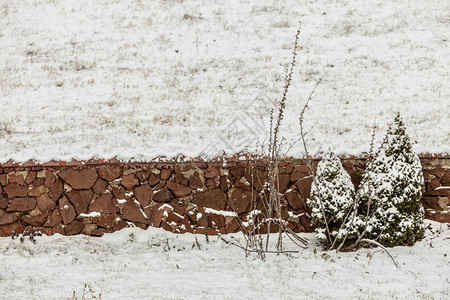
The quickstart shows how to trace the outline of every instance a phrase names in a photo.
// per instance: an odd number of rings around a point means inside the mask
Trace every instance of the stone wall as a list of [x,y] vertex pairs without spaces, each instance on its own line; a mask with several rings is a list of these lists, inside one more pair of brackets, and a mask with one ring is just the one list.
[[[236,159],[221,161],[129,163],[96,161],[51,162],[40,165],[29,162],[22,164],[3,164],[0,168],[0,236],[9,236],[12,232],[37,231],[50,235],[57,233],[68,235],[83,234],[98,236],[130,226],[137,226],[145,229],[149,226],[161,227],[169,231],[180,233],[190,232],[202,234],[232,233],[241,230],[233,216],[233,211],[245,220],[256,198],[261,195],[262,185],[267,179],[267,164],[261,160]],[[283,194],[282,200],[284,204],[283,217],[289,221],[289,227],[297,232],[311,231],[305,200],[309,195],[311,183],[307,166],[300,160],[288,160],[280,162],[280,189]],[[450,157],[421,157],[426,182],[422,201],[428,218],[442,222],[450,222],[449,190],[450,182]],[[344,166],[349,173],[355,186],[360,182],[366,159],[343,159]]]

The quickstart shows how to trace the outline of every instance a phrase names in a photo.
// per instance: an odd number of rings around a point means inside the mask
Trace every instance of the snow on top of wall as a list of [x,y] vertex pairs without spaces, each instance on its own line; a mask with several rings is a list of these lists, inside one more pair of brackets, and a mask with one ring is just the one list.
[[[207,1],[34,1],[5,1],[0,8],[0,162],[35,160],[40,161],[119,157],[126,160],[149,160],[161,155],[172,157],[177,155],[214,157],[225,152],[253,151],[257,145],[267,139],[269,111],[282,96],[285,68],[290,61],[294,36],[300,20],[303,26],[298,49],[298,61],[289,95],[282,133],[288,144],[298,139],[298,114],[318,78],[322,79],[305,117],[305,127],[311,130],[307,137],[312,154],[318,148],[333,148],[337,154],[358,154],[368,151],[374,119],[378,123],[377,140],[381,138],[397,111],[401,113],[418,153],[450,153],[449,101],[450,97],[448,42],[448,2],[443,0],[428,4],[422,1],[403,0],[394,2],[378,1],[281,1],[250,2],[233,0],[222,3]],[[302,156],[302,147],[294,146],[288,155]]]

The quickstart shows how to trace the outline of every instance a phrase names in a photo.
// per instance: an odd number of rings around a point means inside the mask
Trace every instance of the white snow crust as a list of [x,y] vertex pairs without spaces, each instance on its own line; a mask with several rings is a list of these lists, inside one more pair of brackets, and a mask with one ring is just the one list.
[[[374,1],[308,1],[298,0],[276,1],[171,1],[101,0],[97,1],[9,0],[0,2],[0,145],[0,162],[34,159],[38,161],[104,158],[147,161],[159,156],[174,157],[180,154],[192,157],[202,155],[209,158],[226,153],[232,154],[245,149],[253,151],[258,143],[267,139],[269,111],[280,98],[283,90],[285,69],[290,60],[298,21],[302,22],[297,63],[281,133],[289,143],[299,138],[298,117],[301,108],[317,80],[322,79],[305,117],[305,127],[312,130],[307,137],[312,154],[320,147],[334,149],[336,154],[360,154],[369,150],[372,127],[375,119],[382,134],[397,112],[401,112],[412,139],[416,141],[415,150],[421,153],[450,153],[450,99],[448,14],[450,3],[446,0],[436,0],[431,4],[422,0]],[[292,148],[288,155],[303,156],[299,146]]]

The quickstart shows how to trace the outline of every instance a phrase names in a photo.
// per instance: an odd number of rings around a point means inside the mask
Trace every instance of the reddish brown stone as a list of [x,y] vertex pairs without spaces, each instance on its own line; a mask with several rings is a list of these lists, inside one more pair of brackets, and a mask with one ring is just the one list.
[[133,222],[137,222],[147,224],[147,220],[143,214],[142,210],[141,212],[141,207],[135,203],[131,200],[128,200],[125,204],[123,208],[123,212],[122,217],[125,221],[126,220]]
[[61,223],[62,221],[62,217],[60,213],[60,210],[56,209],[55,211],[54,209],[50,215],[50,216],[47,220],[47,221],[44,225],[44,226],[53,227],[56,225]]
[[2,186],[6,186],[8,182],[7,181],[7,175],[5,174],[0,174],[0,183]]
[[22,174],[13,174],[9,175],[9,183],[15,183],[19,185],[24,185],[25,181],[24,182],[24,178]]
[[428,189],[429,191],[433,191],[434,190],[440,186],[440,182],[439,178],[435,178],[433,179],[429,182]]
[[5,209],[6,209],[9,203],[9,202],[6,198],[1,195],[0,196],[0,208]]
[[0,225],[2,225],[9,224],[14,222],[14,215],[11,213],[9,213],[2,209],[0,209]]
[[36,177],[37,177],[37,173],[34,171],[30,171],[27,176],[25,180],[26,185],[27,184],[31,184]]
[[305,203],[303,199],[301,198],[300,194],[296,191],[291,190],[291,191],[285,193],[286,200],[287,200],[292,209],[297,210],[305,207]]
[[217,210],[221,210],[225,209],[226,201],[226,195],[219,189],[215,189],[213,190],[204,192],[200,192],[193,194],[193,200],[192,202],[202,207],[208,207]]
[[32,226],[41,226],[47,221],[48,213],[49,212],[45,212],[43,213],[35,216],[27,215],[22,216],[21,220],[26,223]]
[[114,227],[116,218],[114,214],[108,214],[110,215],[101,216],[103,217],[99,219],[96,224],[100,227],[107,229],[111,229]]
[[7,224],[0,226],[0,232],[1,236],[11,236],[11,235],[13,231],[17,233],[22,233],[22,229],[18,223],[16,222],[8,224]]
[[219,186],[222,191],[226,192],[228,190],[229,186],[228,180],[228,176],[221,176],[219,180]]
[[39,177],[35,178],[32,182],[33,186],[37,186],[44,185],[45,181],[45,179],[43,178],[37,178]]
[[9,184],[4,187],[4,190],[9,198],[21,197],[25,197],[27,196],[28,188],[26,185],[20,185],[13,183]]
[[244,176],[245,168],[241,167],[232,167],[234,168],[230,168],[230,172],[233,176],[235,179],[239,179]]
[[441,181],[442,185],[449,186],[450,186],[450,169],[446,170],[441,179]]
[[161,181],[161,179],[159,175],[160,174],[151,174],[148,181],[149,185],[153,186],[157,184]]
[[203,188],[203,184],[199,174],[198,172],[194,172],[189,178],[189,185],[192,189],[196,189]]
[[170,169],[162,169],[160,174],[160,178],[163,180],[165,180],[169,179],[171,174],[172,174],[172,170]]
[[98,170],[98,176],[103,179],[104,179],[109,182],[110,181],[114,180],[120,177],[122,173],[122,168],[119,166],[101,166]]
[[235,233],[239,231],[240,231],[240,227],[237,220],[235,219],[234,219],[225,227],[225,231],[227,234],[231,233]]
[[65,232],[62,224],[56,224],[56,225],[52,227],[52,230],[53,234],[59,234],[63,235],[67,234]]
[[68,197],[70,201],[74,206],[77,213],[78,214],[82,213],[86,213],[88,211],[88,207],[93,197],[92,192],[89,190],[73,190],[65,194],[68,196]]
[[144,171],[140,171],[136,173],[136,175],[138,179],[141,183],[148,179],[151,173],[151,170],[146,170]]
[[219,169],[215,167],[209,167],[211,168],[207,168],[205,172],[205,178],[212,178],[217,177],[221,175]]
[[70,236],[71,235],[75,235],[80,234],[84,227],[84,223],[80,221],[76,220],[74,220],[69,224],[64,227],[65,234]]
[[165,187],[166,183],[166,180],[163,180],[161,181],[156,185],[153,187],[152,188],[153,191],[156,191],[161,189]]
[[127,198],[125,194],[125,189],[122,187],[118,187],[120,188],[113,188],[112,191],[113,195],[118,199],[125,199]]
[[95,183],[93,187],[93,189],[94,193],[98,194],[102,194],[106,192],[107,188],[107,182],[99,178]]
[[166,221],[169,223],[172,223],[173,222],[178,224],[181,220],[182,222],[183,216],[173,212],[169,212],[171,213],[168,213],[168,216]]
[[200,234],[212,236],[218,235],[218,233],[216,229],[207,227],[198,227],[196,230],[196,234]]
[[148,185],[141,185],[143,186],[136,187],[133,191],[133,193],[136,198],[141,204],[143,208],[144,208],[150,205],[151,203],[152,196],[153,192],[150,186]]
[[156,205],[151,208],[151,214],[149,215],[146,210],[147,217],[149,217],[150,223],[151,226],[156,227],[160,227],[162,220],[163,220],[164,212],[162,209],[158,209],[162,206],[160,205]]
[[36,206],[36,199],[34,198],[14,198],[11,203],[7,209],[7,211],[28,211],[33,210]]
[[290,178],[291,178],[290,174],[279,174],[278,179],[278,183],[279,191],[280,193],[284,193],[286,191],[290,184]]
[[[248,211],[252,201],[252,196],[251,191],[243,191],[239,189],[235,189],[231,194],[231,195],[228,201],[228,204],[232,210],[238,214],[240,214]],[[254,192],[254,194],[254,199],[256,196]]]
[[444,173],[444,170],[442,166],[436,166],[429,172],[439,178],[441,178]]
[[48,211],[53,210],[56,205],[56,203],[47,195],[49,194],[44,194],[36,198],[37,202],[37,205],[40,211],[44,212]]
[[443,223],[450,223],[450,213],[446,213],[438,212],[440,213],[429,214],[431,213],[426,213],[426,218],[431,220]]
[[119,208],[114,204],[113,200],[113,196],[110,194],[102,194],[89,205],[89,212],[100,212],[101,214],[114,213],[119,212]]
[[58,178],[50,189],[49,193],[50,198],[52,198],[55,202],[60,198],[64,191],[64,185],[63,181],[59,178]]
[[297,165],[294,170],[291,174],[291,181],[294,182],[295,182],[301,178],[305,177],[310,175],[310,171],[308,166],[306,165]]
[[215,181],[211,178],[207,178],[205,184],[207,188],[211,190],[212,189],[216,188],[218,186]]
[[297,187],[300,194],[304,200],[308,199],[310,196],[310,192],[313,179],[312,178],[302,179],[299,179],[295,184]]
[[222,215],[215,214],[211,213],[209,216],[209,221],[208,223],[209,227],[218,228],[224,227],[226,224],[225,217]]
[[171,181],[167,181],[166,184],[167,188],[176,196],[174,197],[183,197],[188,195],[191,193],[191,189],[190,188]]
[[74,207],[73,206],[69,201],[66,196],[63,196],[59,201],[59,209],[63,222],[63,224],[68,224],[74,220],[77,215],[77,214]]
[[311,232],[311,219],[305,214],[301,214],[303,215],[300,215],[299,219],[304,228],[305,228],[305,232]]
[[139,181],[135,176],[134,174],[130,174],[128,175],[124,175],[122,178],[121,184],[128,190],[132,190],[135,186],[139,185]]
[[160,189],[160,190],[154,193],[152,199],[157,202],[168,202],[174,198],[174,197],[171,192],[165,189]]
[[189,181],[187,177],[185,177],[185,175],[181,173],[177,173],[175,176],[175,181],[179,184],[186,186],[189,184]]
[[50,170],[46,170],[45,173],[45,179],[44,183],[45,187],[49,188],[52,187],[56,180],[56,176]]
[[96,170],[92,168],[87,168],[79,170],[75,169],[70,169],[63,171],[58,174],[60,178],[61,178],[73,188],[76,189],[90,189],[94,184],[98,177]]
[[35,197],[37,197],[45,193],[46,191],[46,187],[44,185],[40,185],[42,186],[35,187],[32,189],[28,191],[28,196]]
[[122,229],[128,227],[128,223],[127,222],[123,220],[118,220],[120,221],[116,221],[116,223],[113,228],[112,230],[115,231],[121,230]]
[[182,215],[184,214],[187,207],[187,204],[185,203],[179,203],[178,201],[174,200],[171,203],[172,208],[173,206],[173,211],[177,213],[178,214]]

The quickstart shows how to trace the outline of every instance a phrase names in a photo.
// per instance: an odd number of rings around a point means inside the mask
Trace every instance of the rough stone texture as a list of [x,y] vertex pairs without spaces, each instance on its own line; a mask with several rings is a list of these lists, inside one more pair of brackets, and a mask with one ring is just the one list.
[[136,198],[141,204],[144,208],[150,205],[151,203],[153,192],[150,186],[146,185],[141,185],[143,186],[136,187],[133,191],[133,193]]
[[191,189],[188,187],[182,185],[175,182],[169,181],[167,181],[166,185],[169,190],[176,196],[174,197],[183,197],[188,195],[191,193]]
[[4,190],[9,198],[22,197],[26,197],[28,192],[28,186],[26,185],[19,185],[15,183],[13,183],[6,185],[4,188]]
[[130,174],[128,175],[124,175],[121,182],[124,187],[128,190],[131,190],[138,185],[139,185],[139,181],[134,174]]
[[65,196],[59,200],[59,209],[61,217],[64,225],[68,224],[74,220],[77,215],[77,214],[74,207],[73,206]]
[[78,214],[82,213],[86,213],[88,210],[89,203],[91,202],[93,195],[92,196],[92,191],[88,190],[73,190],[65,194],[68,196],[68,197],[70,201],[74,206],[77,213]]
[[58,174],[60,178],[61,178],[73,188],[76,189],[90,189],[94,184],[98,177],[96,169],[92,168],[87,168],[79,170],[74,169],[70,169],[63,171]]
[[119,166],[109,166],[105,165],[107,166],[101,166],[98,170],[98,176],[101,178],[106,180],[107,181],[111,181],[116,179],[120,177],[122,173],[122,168]]
[[56,205],[56,203],[50,198],[48,194],[43,194],[36,198],[37,202],[37,205],[40,211],[43,212],[50,211],[54,209]]
[[9,206],[6,210],[9,211],[28,211],[33,210],[36,206],[36,199],[34,198],[14,198]]
[[204,192],[200,192],[193,194],[193,203],[194,203],[199,206],[211,208],[217,210],[224,210],[226,205],[226,195],[219,189],[215,189],[213,190]]
[[[253,162],[236,160],[227,162],[225,168],[223,162],[155,163],[145,164],[135,163],[129,164],[116,161],[112,165],[92,164],[79,164],[71,162],[66,165],[53,164],[37,165],[9,165],[5,167],[0,166],[0,237],[9,234],[13,230],[20,232],[26,229],[39,230],[46,234],[76,234],[80,233],[98,236],[126,227],[128,222],[132,222],[138,227],[146,229],[148,224],[178,233],[191,232],[213,234],[235,232],[241,230],[234,217],[205,212],[205,208],[238,212],[242,218],[246,218],[250,209],[251,191],[260,199],[262,186],[267,180],[267,165]],[[288,220],[287,226],[296,232],[311,230],[309,217],[304,213],[310,211],[305,202],[309,194],[312,179],[301,179],[309,175],[309,168],[301,160],[292,160],[288,162],[281,161],[279,167],[280,174],[279,179],[283,205],[281,217]],[[427,218],[442,222],[450,222],[450,189],[446,188],[450,185],[450,157],[446,158],[422,158],[425,185],[422,202],[426,210]],[[343,159],[343,166],[350,175],[355,186],[359,184],[366,162],[358,159]],[[88,213],[93,211],[100,212],[101,216],[85,218],[78,215],[81,213]],[[264,209],[259,199],[256,203],[257,209]],[[289,217],[289,212],[295,213],[299,218]],[[125,203],[120,203],[115,199],[127,199]]]
[[165,189],[160,189],[153,194],[153,201],[160,202],[168,202],[174,198],[174,197],[171,192]]
[[135,201],[128,200],[123,208],[123,212],[122,217],[125,221],[126,220],[133,222],[137,222],[147,224],[147,220],[143,214],[139,205],[133,202]]
[[119,208],[117,207],[113,201],[113,196],[110,194],[103,194],[93,201],[89,206],[89,212],[99,212],[102,214],[106,214],[119,212]]

